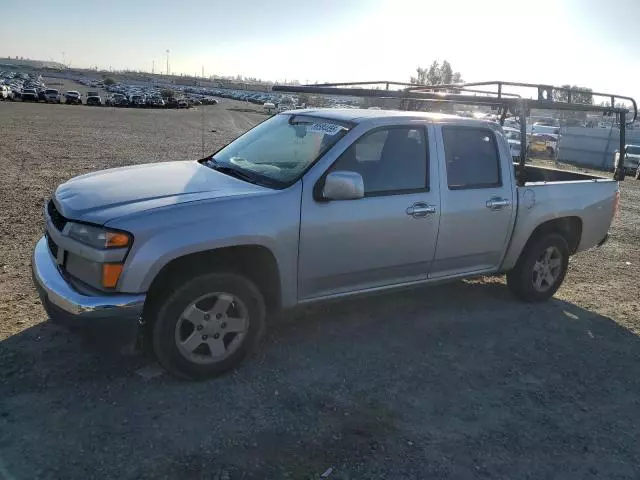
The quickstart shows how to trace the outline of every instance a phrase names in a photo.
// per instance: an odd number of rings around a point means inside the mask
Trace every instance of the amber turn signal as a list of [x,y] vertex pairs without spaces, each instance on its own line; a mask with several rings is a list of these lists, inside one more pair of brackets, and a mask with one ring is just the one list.
[[108,263],[102,265],[102,283],[103,287],[108,288],[114,288],[117,284],[120,275],[123,269],[123,265],[114,263]]
[[129,246],[130,238],[128,234],[117,232],[106,232],[105,246],[108,248],[121,247],[125,247]]

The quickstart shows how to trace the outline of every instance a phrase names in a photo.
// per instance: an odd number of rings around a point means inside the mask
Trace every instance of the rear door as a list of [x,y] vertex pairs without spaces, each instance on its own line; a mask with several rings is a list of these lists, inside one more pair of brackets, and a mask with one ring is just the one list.
[[429,152],[435,151],[435,142],[429,132],[434,130],[423,123],[405,125],[383,126],[365,132],[333,162],[328,171],[354,171],[362,175],[365,189],[365,197],[358,200],[320,201],[314,193],[323,178],[305,178],[301,213],[299,259],[299,297],[303,300],[416,281],[426,280],[435,251],[440,205],[437,161],[429,162]]
[[[496,132],[488,126],[446,124],[437,128],[438,150],[442,171],[441,198],[441,218],[436,252],[430,276],[435,278],[466,273],[491,271],[498,268],[507,245],[515,217],[513,177],[510,155],[503,139],[496,136]],[[508,155],[509,161],[501,162],[501,154]]]

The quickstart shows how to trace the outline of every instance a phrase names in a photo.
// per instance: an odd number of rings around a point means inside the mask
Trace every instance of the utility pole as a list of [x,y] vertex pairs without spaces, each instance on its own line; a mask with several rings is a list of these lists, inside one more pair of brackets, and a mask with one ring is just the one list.
[[66,65],[65,58],[65,53],[63,50],[62,55],[62,61],[63,65],[67,66]]
[[202,77],[204,80],[204,64],[202,67]]
[[166,67],[167,77],[169,74],[169,54],[170,52],[168,48],[166,51],[166,57],[167,55],[166,62]]
[[152,74],[154,74],[155,66],[155,60],[152,60]]

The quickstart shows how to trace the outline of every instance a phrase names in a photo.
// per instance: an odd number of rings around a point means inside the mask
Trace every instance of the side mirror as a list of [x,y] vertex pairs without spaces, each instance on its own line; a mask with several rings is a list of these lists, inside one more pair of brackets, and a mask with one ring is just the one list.
[[335,171],[328,174],[325,180],[322,192],[322,198],[328,200],[350,200],[359,199],[364,197],[364,184],[362,176],[358,173],[351,171]]

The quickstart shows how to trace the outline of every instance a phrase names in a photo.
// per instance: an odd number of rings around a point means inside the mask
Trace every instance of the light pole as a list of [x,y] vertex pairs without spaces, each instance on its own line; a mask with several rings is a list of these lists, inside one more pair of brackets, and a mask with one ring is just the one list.
[[169,55],[170,51],[168,48],[166,51],[167,60],[166,58],[166,65],[167,77],[169,74]]

